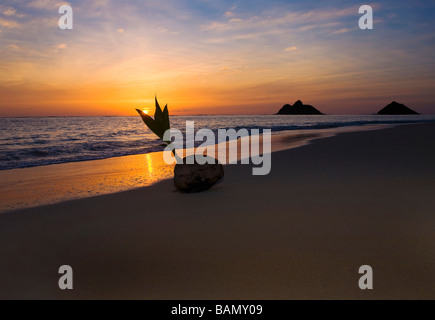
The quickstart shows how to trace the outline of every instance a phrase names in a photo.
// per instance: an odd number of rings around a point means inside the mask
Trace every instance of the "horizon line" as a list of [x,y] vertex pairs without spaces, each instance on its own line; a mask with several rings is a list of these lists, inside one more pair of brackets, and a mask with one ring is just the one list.
[[[430,113],[410,115],[404,114],[406,115],[380,115],[376,113],[366,114],[332,114],[310,115],[290,115],[268,114],[263,114],[170,114],[171,117],[196,116],[276,116],[288,116],[292,117],[297,116],[375,116],[373,115],[380,116],[426,116],[435,115],[435,113]],[[75,115],[53,116],[48,115],[46,116],[0,116],[0,119],[21,118],[25,119],[26,118],[74,118],[97,117],[138,117],[135,115],[124,115],[126,116],[120,115]]]

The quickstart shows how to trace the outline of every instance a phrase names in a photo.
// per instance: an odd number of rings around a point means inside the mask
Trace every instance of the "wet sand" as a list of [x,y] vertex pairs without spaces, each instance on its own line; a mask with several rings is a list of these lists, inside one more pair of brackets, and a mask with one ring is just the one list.
[[[435,148],[433,143],[435,124],[401,126],[383,130],[340,134],[332,138],[317,140],[299,148],[272,153],[272,173],[267,176],[251,176],[251,166],[227,166],[225,181],[207,192],[187,195],[174,192],[172,182],[168,180],[144,188],[7,213],[0,215],[0,299],[255,299],[435,299],[435,265]],[[74,291],[61,291],[58,287],[58,267],[69,264],[74,269]],[[368,264],[374,268],[374,291],[363,291],[358,288],[358,268]]]
[[[148,186],[173,177],[173,165],[167,165],[163,160],[163,152],[154,152],[152,153],[126,156],[90,161],[84,161],[8,170],[0,170],[0,214],[5,212],[51,204],[77,199],[115,193]],[[349,127],[319,130],[304,130],[282,131],[272,135],[271,151],[277,151],[300,147],[315,139],[330,137],[341,132],[368,130],[382,128],[382,126],[366,126],[364,127]],[[240,139],[237,152],[231,160],[238,159],[250,156],[241,154]],[[186,150],[189,155],[193,150]],[[230,159],[227,156],[227,164]]]

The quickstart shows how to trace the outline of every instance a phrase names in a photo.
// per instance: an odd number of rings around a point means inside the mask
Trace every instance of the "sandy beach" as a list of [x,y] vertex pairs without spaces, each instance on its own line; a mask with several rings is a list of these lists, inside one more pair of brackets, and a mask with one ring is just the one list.
[[[267,176],[251,176],[251,166],[226,166],[225,180],[213,189],[199,194],[181,194],[174,191],[172,181],[166,180],[149,187],[0,214],[0,299],[435,299],[435,150],[433,142],[435,124],[418,124],[373,131],[344,133],[335,137],[317,140],[300,148],[274,152],[272,156],[272,173]],[[361,291],[358,286],[358,268],[363,265],[371,265],[374,271],[374,291]],[[74,291],[60,291],[58,285],[58,268],[68,264],[74,269]]]

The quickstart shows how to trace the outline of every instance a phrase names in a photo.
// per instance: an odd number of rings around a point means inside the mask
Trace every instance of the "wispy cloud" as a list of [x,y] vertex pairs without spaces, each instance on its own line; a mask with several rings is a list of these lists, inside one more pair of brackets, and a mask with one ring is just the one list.
[[230,0],[214,1],[193,0],[133,1],[100,0],[94,1],[79,0],[69,1],[74,11],[74,30],[62,31],[58,28],[58,7],[69,2],[57,0],[3,0],[0,6],[0,92],[25,92],[41,98],[37,100],[9,94],[7,101],[0,99],[0,112],[6,105],[21,106],[38,103],[43,111],[45,104],[64,105],[60,101],[82,108],[91,105],[96,108],[109,102],[114,106],[110,113],[128,114],[132,104],[158,93],[162,99],[176,101],[179,106],[173,112],[183,112],[184,108],[227,106],[232,113],[236,100],[245,106],[251,103],[259,107],[248,110],[253,112],[277,105],[287,101],[289,93],[299,97],[331,104],[332,96],[336,100],[357,99],[370,94],[382,95],[381,88],[387,96],[395,91],[408,92],[407,86],[423,96],[429,96],[434,77],[428,72],[434,68],[433,53],[435,44],[433,40],[434,18],[429,9],[434,9],[435,5],[423,4],[419,7],[390,0],[383,2],[382,6],[375,3],[375,30],[369,33],[358,29],[358,2],[353,5],[340,0],[290,2],[281,0],[243,2]]
[[[309,25],[311,29],[319,25],[325,26],[325,22],[330,22],[345,17],[355,16],[357,8],[353,6],[345,9],[338,10],[331,8],[322,8],[306,11],[300,11],[282,12],[278,10],[275,12],[267,16],[263,14],[253,16],[245,18],[240,17],[234,18],[234,14],[231,14],[231,19],[227,21],[214,21],[202,26],[202,31],[227,31],[253,29],[275,28],[279,27],[280,28],[296,26],[301,26]],[[241,23],[234,24],[235,20],[236,21]]]
[[346,33],[357,30],[359,29],[355,28],[342,28],[337,30],[336,30],[331,33],[336,34],[341,34]]
[[7,48],[15,51],[19,51],[20,49],[18,45],[14,44],[9,44],[8,43]]
[[9,20],[0,18],[0,26],[8,28],[14,28],[18,26],[18,23],[12,20]]
[[60,6],[65,5],[70,5],[70,3],[66,1],[52,0],[35,0],[28,2],[27,7],[32,8],[34,8],[46,10],[55,10],[59,8]]
[[61,44],[59,44],[54,46],[54,50],[56,53],[62,50],[68,49],[66,48],[68,47],[67,44],[63,43]]
[[10,7],[6,7],[3,11],[3,14],[7,16],[12,16],[16,14],[16,10],[14,8]]
[[289,47],[285,48],[285,50],[283,51],[290,52],[298,50],[298,47],[294,46]]

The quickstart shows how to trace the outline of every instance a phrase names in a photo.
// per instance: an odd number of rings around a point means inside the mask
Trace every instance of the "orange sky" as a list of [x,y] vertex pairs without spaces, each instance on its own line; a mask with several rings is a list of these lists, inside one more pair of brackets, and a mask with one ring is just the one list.
[[261,1],[250,6],[227,0],[213,3],[206,1],[152,1],[141,4],[131,1],[120,2],[104,0],[90,2],[74,1],[71,5],[74,11],[74,30],[61,31],[57,26],[59,17],[57,10],[62,2],[56,0],[6,1],[0,7],[0,116],[121,115],[135,115],[134,108],[152,108],[155,94],[163,104],[168,103],[172,114],[267,114],[276,113],[282,105],[300,99],[329,114],[371,114],[395,99],[422,113],[435,113],[432,102],[434,79],[432,20],[423,14],[428,8],[415,9],[415,23],[403,25],[405,8],[397,6],[396,2],[375,4],[375,31],[358,30],[358,5],[340,1],[325,1],[322,5],[312,6],[309,2]]

